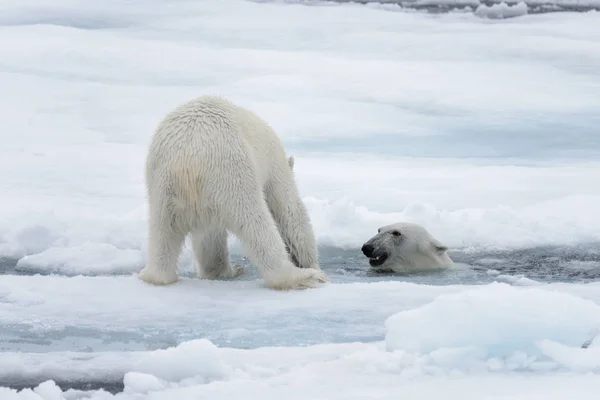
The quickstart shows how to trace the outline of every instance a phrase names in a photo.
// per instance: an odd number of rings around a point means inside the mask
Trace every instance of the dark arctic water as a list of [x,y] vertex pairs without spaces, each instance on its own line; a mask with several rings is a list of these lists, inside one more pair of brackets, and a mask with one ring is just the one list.
[[358,249],[346,250],[331,248],[321,249],[322,265],[338,282],[348,282],[360,280],[381,281],[397,280],[429,285],[463,284],[484,284],[492,282],[500,275],[523,277],[544,283],[557,282],[582,283],[600,280],[600,242],[577,246],[550,246],[512,250],[496,251],[479,250],[466,252],[458,250],[450,251],[450,256],[457,264],[456,268],[448,271],[404,276],[393,274],[380,274],[370,271],[364,257]]
[[[448,252],[457,265],[453,269],[446,271],[420,274],[402,275],[387,273],[377,273],[370,270],[366,259],[358,249],[345,249],[334,247],[321,247],[319,250],[321,266],[335,283],[387,281],[402,281],[420,284],[439,285],[464,284],[486,284],[498,280],[497,275],[517,277],[523,277],[544,283],[560,282],[577,283],[586,283],[600,280],[600,242],[569,246],[542,246],[538,247],[506,250],[452,250]],[[0,274],[23,275],[32,275],[40,273],[15,269],[17,260],[0,259]],[[248,268],[249,273],[239,279],[250,280],[259,278],[256,269]],[[232,256],[233,261],[249,267],[247,259],[237,256]],[[183,276],[194,277],[191,273],[182,272]]]
[[[415,10],[438,14],[456,11],[468,11],[476,9],[481,4],[491,7],[501,2],[501,0],[474,0],[468,1],[464,0],[460,1],[438,0],[421,1],[415,0],[329,0],[330,3],[352,3],[365,5],[370,4],[397,5],[402,7],[402,9]],[[591,1],[580,1],[532,0],[522,0],[528,7],[528,14],[541,14],[557,12],[585,12],[599,9],[598,5]],[[284,0],[285,2],[290,3],[309,5],[321,4],[323,2],[317,2],[313,0]],[[508,5],[514,5],[520,1],[513,0],[504,0]],[[259,3],[276,1],[274,0],[251,0]]]
[[[436,14],[441,14],[451,12],[470,12],[477,9],[478,5],[484,5],[490,8],[503,0],[431,0],[426,1],[410,0],[328,0],[329,3],[351,3],[364,5],[399,6],[397,9],[387,8],[392,11],[405,10],[416,10]],[[513,6],[521,1],[527,5],[527,14],[543,14],[559,12],[586,12],[599,9],[598,4],[591,1],[523,0],[504,0],[505,3]],[[293,4],[316,5],[321,5],[325,2],[310,0],[284,0],[285,2]],[[508,14],[505,16],[491,15],[490,18],[511,18],[519,15]],[[269,3],[277,0],[250,0],[259,3]]]

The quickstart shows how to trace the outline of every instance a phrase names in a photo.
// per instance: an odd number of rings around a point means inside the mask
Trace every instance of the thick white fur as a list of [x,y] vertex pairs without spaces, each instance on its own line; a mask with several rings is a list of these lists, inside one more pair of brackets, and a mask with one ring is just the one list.
[[421,225],[405,222],[400,222],[378,228],[378,233],[364,244],[374,246],[373,256],[386,254],[387,258],[383,264],[378,266],[372,266],[373,270],[388,271],[400,273],[445,269],[454,264],[447,253],[448,248],[435,238]]
[[171,284],[178,280],[178,259],[186,235],[190,232],[196,260],[198,276],[205,279],[231,278],[242,274],[242,267],[230,263],[227,242],[228,231],[237,236],[245,247],[251,261],[257,265],[268,286],[279,290],[308,288],[329,281],[319,265],[315,238],[307,212],[299,196],[293,174],[294,158],[287,158],[280,139],[269,125],[252,112],[217,96],[202,96],[177,107],[161,121],[152,139],[147,158],[146,170],[149,210],[148,262],[139,275],[145,282],[161,285]]

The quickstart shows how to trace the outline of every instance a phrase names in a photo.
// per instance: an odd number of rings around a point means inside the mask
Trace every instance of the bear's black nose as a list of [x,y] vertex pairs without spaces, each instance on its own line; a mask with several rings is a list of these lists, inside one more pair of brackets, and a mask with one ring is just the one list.
[[361,249],[361,250],[366,257],[371,257],[373,253],[374,249],[372,245],[368,244],[364,244]]

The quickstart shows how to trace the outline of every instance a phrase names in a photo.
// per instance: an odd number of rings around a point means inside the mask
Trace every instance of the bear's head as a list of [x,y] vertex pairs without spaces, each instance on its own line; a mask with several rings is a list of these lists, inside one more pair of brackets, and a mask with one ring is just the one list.
[[446,253],[448,248],[436,239],[423,227],[417,224],[401,222],[379,228],[377,234],[371,238],[362,246],[361,250],[368,259],[371,267],[378,270],[397,272],[415,270],[426,270],[446,267],[453,263]]

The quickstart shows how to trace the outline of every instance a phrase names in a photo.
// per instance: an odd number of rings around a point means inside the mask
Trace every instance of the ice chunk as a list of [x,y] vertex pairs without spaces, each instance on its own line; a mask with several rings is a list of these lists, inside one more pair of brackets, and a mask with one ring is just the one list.
[[600,305],[573,295],[534,288],[516,288],[500,282],[455,294],[440,295],[433,302],[415,309],[403,311],[387,319],[386,345],[388,350],[401,350],[426,354],[444,349],[465,348],[481,349],[488,357],[509,358],[520,352],[535,358],[543,355],[537,346],[538,341],[548,340],[566,345],[579,347],[588,337],[590,330],[600,326]]
[[40,396],[45,400],[63,400],[62,392],[60,388],[52,381],[46,381],[37,386],[33,391]]
[[17,270],[46,273],[58,273],[64,275],[92,275],[114,273],[129,273],[138,272],[143,266],[144,257],[140,250],[128,249],[120,249],[111,244],[87,242],[79,246],[71,247],[51,247],[40,253],[23,257],[18,262],[16,266]]
[[543,340],[538,343],[539,350],[545,355],[557,363],[563,365],[576,372],[595,372],[600,371],[600,346],[597,345],[592,347],[584,348],[571,347],[566,345],[548,340]]
[[480,4],[476,9],[474,13],[476,16],[489,18],[494,19],[499,19],[515,17],[526,15],[528,11],[528,7],[526,2],[521,1],[516,4],[512,5],[503,2],[497,3],[490,6],[484,4]]
[[213,380],[222,379],[228,375],[218,356],[216,346],[208,340],[193,340],[172,348],[156,350],[141,358],[137,364],[133,367],[133,371],[151,374],[159,378],[172,382],[178,382],[188,378],[194,378],[194,383],[205,383]]
[[522,275],[515,275],[495,274],[499,271],[488,271],[488,275],[496,275],[496,280],[500,282],[504,282],[509,283],[516,286],[532,286],[541,285],[541,283],[532,279],[530,279]]
[[167,387],[167,383],[153,375],[143,373],[133,372],[127,372],[124,377],[124,392],[129,393],[145,393],[153,391],[159,391],[164,389]]

